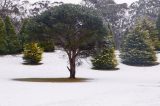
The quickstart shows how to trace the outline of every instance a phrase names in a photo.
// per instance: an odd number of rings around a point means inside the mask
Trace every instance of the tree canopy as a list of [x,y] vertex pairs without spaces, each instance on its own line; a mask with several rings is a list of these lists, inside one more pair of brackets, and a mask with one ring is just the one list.
[[114,31],[114,37],[115,45],[118,49],[119,48],[121,39],[121,35],[123,34],[125,27],[126,29],[127,23],[126,12],[128,8],[127,9],[127,4],[125,3],[121,4],[117,4],[114,0],[82,0],[84,1],[84,5],[88,6],[89,7],[95,8],[99,12],[103,19],[106,24],[110,24]]
[[41,36],[51,36],[54,40],[58,46],[62,47],[67,54],[69,59],[70,67],[67,68],[70,72],[70,78],[75,78],[75,68],[77,56],[83,52],[82,48],[89,45],[90,44],[92,44],[92,48],[94,48],[97,43],[104,39],[105,36],[107,35],[105,25],[104,27],[103,21],[97,14],[95,10],[94,10],[80,5],[68,4],[63,4],[52,8],[33,18],[32,22],[36,23],[29,27],[34,33],[41,33]]

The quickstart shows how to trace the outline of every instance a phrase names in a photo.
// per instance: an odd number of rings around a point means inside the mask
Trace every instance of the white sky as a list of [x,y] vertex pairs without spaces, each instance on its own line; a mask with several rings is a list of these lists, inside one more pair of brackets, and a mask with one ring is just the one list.
[[[52,1],[61,1],[65,3],[78,3],[82,0],[49,0]],[[133,2],[138,0],[114,0],[115,2],[120,3],[128,3],[129,5]],[[32,2],[38,1],[40,0],[30,0],[28,1],[34,1]]]

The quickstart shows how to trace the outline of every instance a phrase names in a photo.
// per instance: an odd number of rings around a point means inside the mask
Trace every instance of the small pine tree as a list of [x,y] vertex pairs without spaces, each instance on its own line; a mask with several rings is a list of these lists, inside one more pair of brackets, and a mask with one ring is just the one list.
[[1,17],[0,19],[0,54],[5,54],[9,51],[8,50],[6,46],[6,36],[5,25]]
[[123,48],[122,46],[120,52],[122,53],[120,54],[121,60],[124,63],[130,65],[154,65],[156,64],[156,60],[157,60],[156,54],[154,50],[154,47],[151,40],[150,41],[149,32],[145,30],[142,29],[144,28],[140,27],[142,26],[138,24],[133,31],[128,34],[124,40],[123,44]]
[[7,47],[9,50],[8,54],[9,53],[10,54],[14,54],[20,52],[21,49],[19,40],[17,35],[16,34],[13,24],[11,22],[10,18],[7,16],[4,21],[5,22],[6,30],[6,35],[7,43]]
[[23,56],[24,54],[23,58],[25,61],[25,63],[32,64],[38,64],[42,59],[43,49],[39,47],[37,43],[28,43],[30,44],[26,44],[24,47],[24,49]]
[[103,50],[103,52],[93,58],[95,59],[92,60],[93,68],[96,69],[103,69],[101,70],[110,69],[116,69],[114,68],[118,65],[115,53],[113,52],[115,51],[114,48],[108,48],[107,50],[107,48]]

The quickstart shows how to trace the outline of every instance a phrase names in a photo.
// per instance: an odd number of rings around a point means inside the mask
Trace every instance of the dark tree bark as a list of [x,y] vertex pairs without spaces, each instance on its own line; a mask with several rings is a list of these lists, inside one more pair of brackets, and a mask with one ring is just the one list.
[[72,58],[70,61],[70,70],[69,68],[70,74],[70,78],[76,79],[75,78],[76,72],[75,59],[76,58]]
[[76,61],[77,55],[80,53],[75,51],[77,50],[72,50],[67,52],[69,59],[69,63],[70,67],[67,67],[70,73],[70,77],[71,79],[75,79],[76,77]]

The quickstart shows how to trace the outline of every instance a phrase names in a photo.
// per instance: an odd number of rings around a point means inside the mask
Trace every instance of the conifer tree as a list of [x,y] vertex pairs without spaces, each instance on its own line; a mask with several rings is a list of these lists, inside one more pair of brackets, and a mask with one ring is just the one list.
[[144,30],[141,26],[142,25],[137,24],[135,28],[134,27],[133,31],[128,32],[130,33],[125,37],[123,44],[123,47],[121,47],[121,55],[120,53],[121,61],[124,63],[130,65],[153,65],[157,64],[156,62],[157,60],[156,53],[155,53],[153,44],[151,40],[150,39],[148,30]]
[[153,21],[149,20],[148,18],[144,18],[140,23],[140,25],[143,29],[148,31],[151,42],[152,41],[153,45],[157,51],[158,49],[159,51],[160,47],[159,42],[158,31],[156,28],[156,26]]
[[115,53],[115,47],[113,39],[113,34],[111,26],[108,24],[107,33],[107,35],[104,47],[102,50],[98,50],[102,52],[100,52],[95,56],[93,58],[91,61],[92,61],[93,68],[96,69],[100,69],[104,70],[111,69],[115,69],[118,64],[117,61]]
[[107,35],[105,40],[106,44],[105,42],[105,47],[109,48],[113,49],[111,48],[115,48],[114,38],[114,34],[112,28],[110,24],[108,24],[107,27]]
[[21,49],[19,40],[17,35],[16,34],[14,27],[9,17],[7,16],[4,21],[5,21],[6,31],[7,45],[8,50],[9,48],[9,52],[7,53],[12,54],[18,53]]
[[156,22],[156,27],[159,33],[159,37],[160,35],[160,14],[159,12],[158,18]]
[[160,50],[160,15],[159,13],[156,23],[156,28],[158,32],[158,36],[159,42],[157,44],[158,48],[157,46],[158,50]]
[[6,44],[6,36],[5,25],[1,17],[0,19],[0,54],[6,54],[8,50],[7,51]]
[[28,20],[25,20],[21,23],[23,23],[21,29],[19,33],[19,38],[22,50],[24,48],[24,44],[28,43],[29,37],[27,28]]
[[38,64],[42,59],[43,49],[40,47],[39,47],[37,43],[29,43],[24,45],[23,58],[25,61],[25,63],[30,64]]
[[93,61],[92,59],[93,68],[96,69],[100,69],[105,70],[110,69],[108,70],[112,69],[116,69],[114,68],[116,67],[118,63],[117,62],[116,56],[114,50],[115,52],[114,48],[108,48],[104,49],[101,53],[94,57]]

